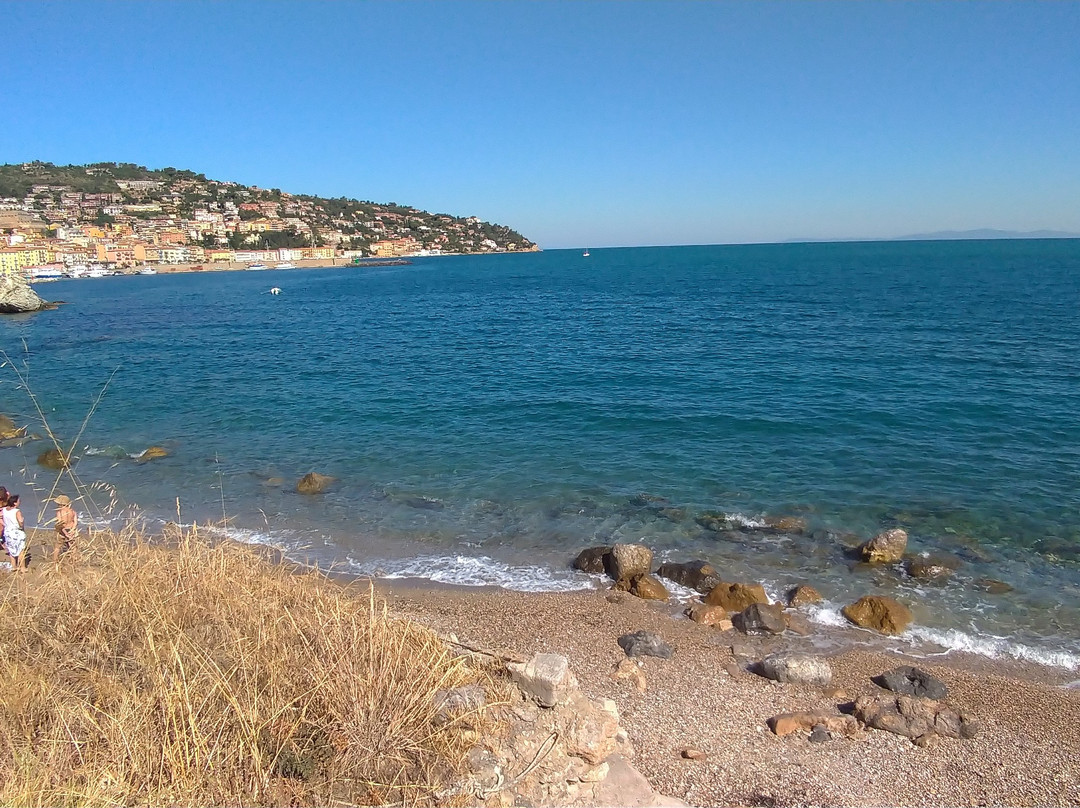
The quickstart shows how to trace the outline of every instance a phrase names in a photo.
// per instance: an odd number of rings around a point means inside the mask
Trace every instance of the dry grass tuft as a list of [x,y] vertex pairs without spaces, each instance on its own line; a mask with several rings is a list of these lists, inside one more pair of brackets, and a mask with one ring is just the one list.
[[436,692],[478,681],[492,689],[484,674],[469,667],[428,629],[390,617],[371,592],[346,588],[316,572],[302,574],[264,561],[251,549],[229,543],[212,544],[192,533],[174,536],[174,547],[152,544],[135,530],[97,535],[83,548],[83,560],[0,581],[0,802],[5,805],[256,804],[429,804],[462,773],[469,747],[491,723],[484,708],[450,720],[438,715]]

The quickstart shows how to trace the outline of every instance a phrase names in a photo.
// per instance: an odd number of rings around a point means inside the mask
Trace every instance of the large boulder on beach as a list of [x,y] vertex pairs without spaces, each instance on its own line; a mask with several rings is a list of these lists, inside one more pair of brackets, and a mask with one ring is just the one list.
[[720,606],[732,613],[740,612],[753,603],[768,603],[769,599],[761,584],[722,583],[712,589],[704,599],[707,604]]
[[58,448],[54,447],[43,452],[37,457],[37,463],[47,468],[55,470],[62,470],[66,468],[70,465],[68,457]]
[[895,528],[879,533],[863,545],[860,550],[863,559],[871,563],[894,563],[901,560],[906,549],[908,538],[907,532],[899,528]]
[[643,656],[653,656],[665,659],[671,658],[673,652],[670,646],[654,633],[640,630],[619,637],[617,642],[628,657]]
[[884,634],[893,635],[902,633],[913,619],[912,613],[906,606],[891,598],[880,596],[864,596],[854,603],[844,607],[841,612],[845,618],[857,626],[874,630]]
[[769,634],[776,635],[784,633],[787,629],[787,623],[784,618],[783,607],[779,604],[753,603],[741,612],[733,616],[732,620],[734,627],[746,634]]
[[333,477],[314,472],[310,472],[298,481],[296,489],[298,493],[311,495],[321,493],[334,481]]
[[788,651],[768,655],[760,661],[760,670],[764,676],[779,682],[801,684],[819,687],[826,687],[831,683],[832,671],[828,662],[822,656]]
[[733,627],[727,612],[723,607],[707,604],[700,601],[696,601],[689,604],[684,611],[685,615],[694,622],[702,625],[718,627],[724,630]]
[[572,564],[573,568],[591,574],[602,574],[606,572],[610,562],[611,546],[600,546],[583,549],[578,555]]
[[975,737],[980,727],[966,711],[955,708],[943,701],[899,695],[895,696],[862,696],[857,699],[854,706],[854,716],[867,726],[901,735],[923,745],[936,735],[957,739],[969,739]]
[[722,582],[718,573],[712,565],[702,560],[695,560],[687,563],[678,563],[666,562],[658,567],[657,574],[682,586],[696,591],[702,594],[707,594]]
[[639,544],[614,544],[611,550],[611,559],[609,573],[616,581],[628,581],[651,572],[653,554],[650,548]]
[[658,600],[665,601],[669,599],[670,595],[667,589],[654,577],[650,575],[641,575],[631,579],[630,590],[631,594],[646,600]]
[[940,700],[947,698],[948,690],[944,682],[921,669],[911,666],[899,666],[872,679],[875,683],[898,694]]
[[26,281],[14,275],[8,275],[0,278],[0,314],[8,314],[32,312],[50,308],[49,304],[36,294]]

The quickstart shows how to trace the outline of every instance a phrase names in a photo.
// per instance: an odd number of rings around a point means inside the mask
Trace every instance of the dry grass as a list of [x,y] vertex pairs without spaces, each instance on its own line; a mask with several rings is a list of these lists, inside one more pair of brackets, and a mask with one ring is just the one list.
[[266,562],[248,548],[227,543],[213,545],[194,534],[176,535],[170,547],[150,543],[134,529],[119,534],[97,534],[83,550],[83,560],[0,579],[0,798],[3,805],[185,805],[385,803],[428,804],[459,776],[476,732],[491,729],[484,709],[447,721],[438,715],[436,692],[478,681],[491,687],[483,673],[469,667],[426,628],[390,617],[368,590],[351,590],[315,572],[301,574]]

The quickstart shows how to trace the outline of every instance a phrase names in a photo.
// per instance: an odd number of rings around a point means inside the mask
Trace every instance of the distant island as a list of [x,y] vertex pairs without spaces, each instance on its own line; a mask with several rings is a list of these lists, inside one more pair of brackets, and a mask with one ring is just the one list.
[[59,166],[44,162],[0,165],[0,274],[27,273],[32,267],[85,268],[92,265],[118,269],[138,267],[196,265],[211,267],[262,262],[314,262],[339,259],[535,251],[538,245],[511,228],[470,217],[433,213],[398,204],[312,196],[212,179],[192,171],[173,168],[152,169],[129,163],[100,163]]
[[888,241],[974,240],[1046,239],[1071,239],[1080,238],[1080,233],[1052,230],[1019,231],[984,228],[967,230],[948,230],[888,237],[807,238],[803,237],[787,239],[784,243],[853,242]]

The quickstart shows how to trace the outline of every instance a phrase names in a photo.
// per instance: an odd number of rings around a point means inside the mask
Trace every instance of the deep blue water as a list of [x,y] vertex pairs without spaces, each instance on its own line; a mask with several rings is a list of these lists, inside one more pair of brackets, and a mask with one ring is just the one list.
[[[269,271],[65,281],[39,287],[45,297],[69,301],[56,312],[0,319],[0,346],[30,372],[31,385],[56,433],[72,441],[102,386],[109,383],[80,440],[78,474],[86,483],[102,480],[153,518],[193,520],[229,519],[237,534],[352,569],[548,588],[588,585],[566,566],[579,549],[596,543],[645,540],[662,558],[707,558],[731,578],[755,577],[776,590],[809,579],[837,606],[869,592],[887,592],[913,604],[924,638],[994,650],[995,637],[1063,653],[1053,659],[1074,666],[1080,653],[1080,240],[770,245],[618,249],[418,260],[407,267]],[[950,552],[961,566],[945,585],[918,584],[893,571],[866,571],[846,559],[844,545],[896,524],[909,530],[913,552]],[[806,517],[807,534],[777,537],[749,529],[718,534],[700,528],[694,517],[709,512]],[[0,450],[2,481],[32,499],[48,477],[33,462],[43,444]],[[33,423],[33,409],[7,367],[0,376],[0,410]],[[312,469],[338,478],[329,494],[313,498],[294,494],[295,480]],[[125,456],[156,443],[172,456],[138,466]],[[675,510],[662,514],[630,501],[640,492],[667,498]],[[973,585],[982,576],[1013,584],[1010,595],[988,596]]]

